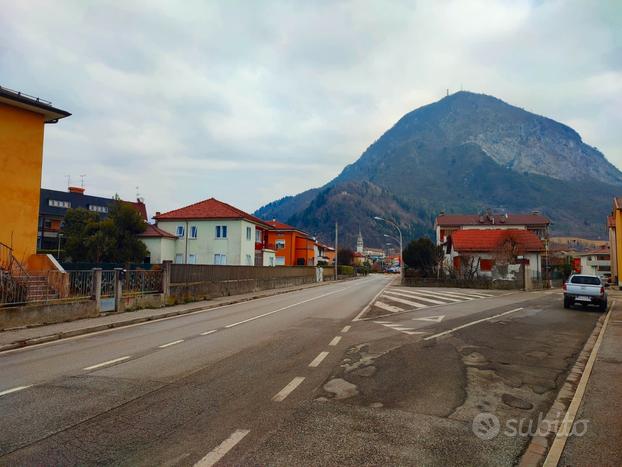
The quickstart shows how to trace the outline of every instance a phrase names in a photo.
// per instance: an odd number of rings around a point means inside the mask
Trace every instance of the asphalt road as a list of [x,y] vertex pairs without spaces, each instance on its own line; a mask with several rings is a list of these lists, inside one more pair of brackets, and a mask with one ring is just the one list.
[[[134,465],[211,465],[220,459],[224,465],[344,465],[367,464],[495,465],[513,463],[526,444],[526,438],[500,435],[486,441],[473,434],[473,418],[480,412],[494,413],[503,423],[512,418],[531,419],[550,405],[558,387],[600,314],[591,310],[562,310],[561,295],[548,292],[508,294],[497,292],[387,288],[389,277],[373,276],[355,281],[333,284],[164,320],[107,331],[0,354],[0,465],[74,465],[97,464]],[[378,306],[378,301],[395,308],[383,315]]]

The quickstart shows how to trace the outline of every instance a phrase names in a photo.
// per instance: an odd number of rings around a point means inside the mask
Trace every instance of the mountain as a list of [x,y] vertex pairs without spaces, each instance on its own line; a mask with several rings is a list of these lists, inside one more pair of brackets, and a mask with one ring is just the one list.
[[579,134],[568,126],[508,104],[492,96],[461,91],[408,113],[368,148],[355,163],[349,165],[334,179],[323,187],[286,197],[262,207],[254,213],[261,218],[275,218],[302,228],[326,241],[332,241],[335,221],[339,222],[342,245],[354,245],[360,227],[367,246],[382,246],[386,242],[382,234],[392,232],[372,219],[374,215],[389,218],[399,223],[407,239],[423,235],[432,235],[434,219],[439,212],[479,212],[488,208],[519,212],[540,211],[551,219],[553,234],[606,238],[605,223],[612,197],[622,192],[622,173],[595,148],[584,143]]

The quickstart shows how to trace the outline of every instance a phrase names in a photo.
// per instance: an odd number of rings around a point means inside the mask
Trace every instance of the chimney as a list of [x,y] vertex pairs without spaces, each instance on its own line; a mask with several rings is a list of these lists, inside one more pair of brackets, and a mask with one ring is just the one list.
[[68,186],[68,191],[71,193],[84,194],[85,190],[85,188],[81,187],[70,186],[69,188]]
[[161,212],[157,211],[156,210],[155,217],[157,217],[161,215]]

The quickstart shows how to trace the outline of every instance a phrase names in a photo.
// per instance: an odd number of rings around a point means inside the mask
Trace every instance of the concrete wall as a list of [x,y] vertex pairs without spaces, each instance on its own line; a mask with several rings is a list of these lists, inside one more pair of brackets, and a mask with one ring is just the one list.
[[12,247],[14,256],[23,263],[36,252],[38,215],[43,153],[44,116],[39,114],[5,104],[0,103],[0,172],[2,179],[0,186],[0,242]]
[[97,317],[99,313],[96,308],[96,304],[94,300],[80,300],[78,301],[55,302],[46,304],[31,304],[23,306],[0,308],[0,330],[19,327],[58,323],[66,321],[71,321],[82,318]]
[[151,264],[161,264],[165,260],[173,261],[175,256],[176,240],[170,238],[160,237],[162,238],[147,237],[145,238],[140,238],[145,245],[150,255],[150,260]]

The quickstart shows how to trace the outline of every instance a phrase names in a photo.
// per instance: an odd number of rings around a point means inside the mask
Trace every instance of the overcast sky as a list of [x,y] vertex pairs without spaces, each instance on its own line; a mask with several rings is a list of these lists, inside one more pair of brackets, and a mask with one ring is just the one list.
[[0,15],[0,85],[43,97],[74,115],[45,129],[43,187],[65,190],[67,173],[77,185],[83,173],[89,194],[135,198],[137,185],[151,215],[214,196],[250,212],[269,201],[321,185],[333,178],[406,112],[443,97],[447,88],[485,93],[574,127],[588,144],[598,147],[618,168],[622,165],[622,2],[570,1],[298,1],[55,1],[5,0]]

